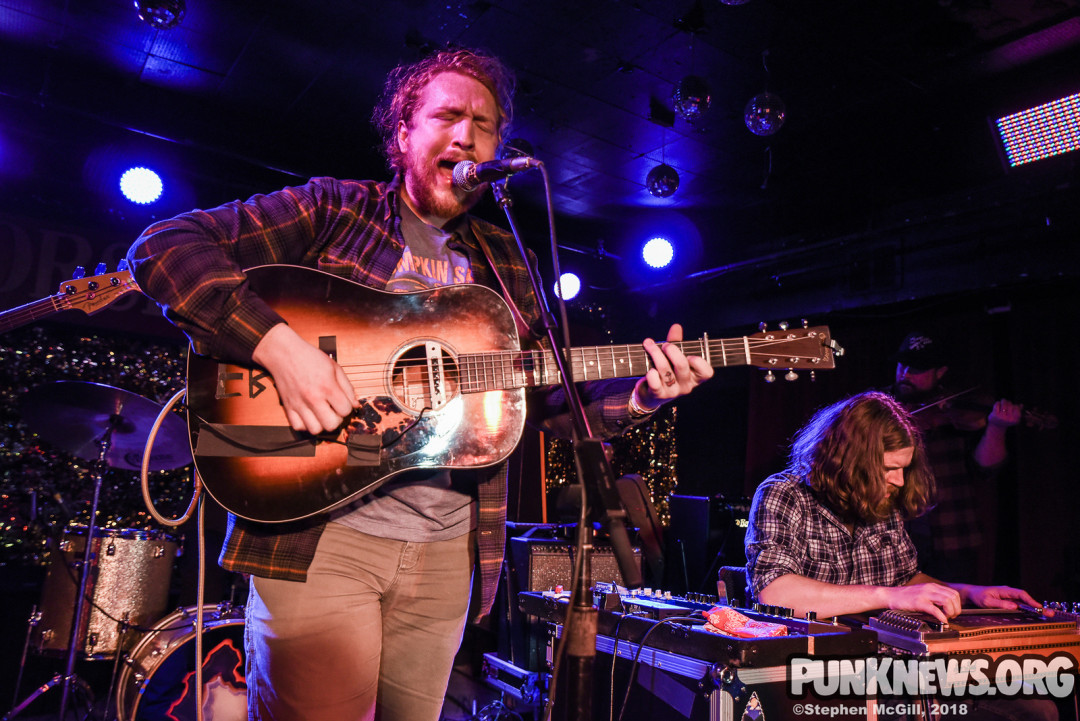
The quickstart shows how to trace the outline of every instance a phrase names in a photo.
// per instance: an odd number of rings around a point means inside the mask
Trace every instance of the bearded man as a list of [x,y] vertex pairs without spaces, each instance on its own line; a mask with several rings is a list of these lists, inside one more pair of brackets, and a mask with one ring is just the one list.
[[[886,609],[925,612],[945,624],[965,607],[1017,609],[1019,604],[1039,605],[1026,591],[1006,586],[984,586],[939,580],[921,571],[916,550],[906,531],[903,520],[923,514],[933,501],[935,486],[926,458],[920,431],[902,405],[889,394],[871,391],[842,400],[818,411],[794,437],[787,470],[765,480],[755,491],[745,538],[748,584],[751,598],[764,604],[792,608],[798,617],[812,611],[822,618]],[[988,721],[1046,721],[1059,718],[1055,703],[1046,698],[1014,698],[956,702],[948,718]]]
[[[478,282],[502,294],[527,327],[535,327],[540,308],[532,293],[525,264],[510,234],[467,213],[482,195],[457,188],[451,174],[460,161],[480,163],[493,160],[511,119],[512,74],[496,57],[461,49],[442,51],[391,72],[374,115],[394,177],[391,182],[314,178],[306,184],[158,222],[145,230],[127,256],[139,285],[189,337],[194,352],[232,363],[264,368],[271,375],[289,427],[308,438],[346,427],[359,403],[353,380],[315,338],[304,338],[250,287],[244,270],[260,264],[288,264],[315,268],[385,292],[414,291],[450,284]],[[491,610],[505,546],[507,468],[501,463],[468,471],[428,470],[399,474],[350,505],[296,523],[268,524],[232,517],[219,561],[225,569],[251,575],[246,615],[248,706],[251,719],[437,721],[454,660],[465,627],[474,567],[479,577],[478,613]],[[687,393],[713,374],[704,359],[684,356],[675,343],[643,342],[651,367],[643,378],[582,384],[582,400],[594,434],[609,438],[646,419],[664,403]],[[571,425],[561,388],[532,392],[529,415],[545,430],[565,433]],[[666,339],[681,341],[681,327],[673,325]]]

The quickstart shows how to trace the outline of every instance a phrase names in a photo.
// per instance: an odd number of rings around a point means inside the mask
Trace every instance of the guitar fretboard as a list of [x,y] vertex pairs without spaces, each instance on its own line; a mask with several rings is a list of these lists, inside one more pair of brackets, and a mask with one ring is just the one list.
[[67,309],[60,301],[61,296],[53,296],[42,299],[11,309],[0,314],[0,332],[5,332],[21,326],[43,317]]
[[[460,391],[465,393],[560,384],[561,378],[552,352],[536,350],[473,354],[463,354],[458,358]],[[585,381],[644,376],[652,366],[651,358],[641,345],[613,345],[572,348],[569,353],[572,365],[570,371],[575,381]],[[754,352],[767,352],[761,345],[770,347],[777,342],[745,337],[717,340],[701,339],[674,343],[687,355],[701,356],[714,367],[725,367],[751,364]]]
[[92,314],[111,304],[124,294],[139,289],[128,269],[121,269],[113,273],[72,279],[61,284],[60,292],[53,295],[0,313],[0,332],[11,330],[46,316],[65,310],[78,309],[88,314]]

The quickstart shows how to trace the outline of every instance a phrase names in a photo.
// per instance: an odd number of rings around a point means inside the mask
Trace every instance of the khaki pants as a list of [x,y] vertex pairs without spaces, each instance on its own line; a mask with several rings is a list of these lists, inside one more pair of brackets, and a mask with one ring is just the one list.
[[249,717],[259,721],[349,721],[376,719],[383,721],[438,721],[454,659],[461,641],[469,602],[473,556],[473,533],[445,542],[407,543],[369,536],[332,522],[325,529],[305,583],[252,577],[245,627]]

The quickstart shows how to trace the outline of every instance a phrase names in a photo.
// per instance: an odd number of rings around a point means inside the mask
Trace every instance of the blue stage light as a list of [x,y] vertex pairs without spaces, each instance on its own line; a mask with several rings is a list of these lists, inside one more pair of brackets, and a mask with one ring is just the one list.
[[671,242],[667,239],[663,237],[653,237],[645,243],[642,249],[642,256],[644,260],[650,267],[658,269],[668,266],[672,261],[674,257],[674,248]]
[[[567,272],[560,275],[560,282],[554,283],[554,291],[556,295],[566,301],[571,300],[577,296],[581,288],[581,282],[578,276],[573,273]],[[560,293],[560,284],[561,282],[562,293]]]
[[161,197],[163,189],[163,184],[159,175],[148,168],[140,166],[130,168],[122,174],[120,181],[120,189],[124,196],[131,202],[142,205],[153,203]]

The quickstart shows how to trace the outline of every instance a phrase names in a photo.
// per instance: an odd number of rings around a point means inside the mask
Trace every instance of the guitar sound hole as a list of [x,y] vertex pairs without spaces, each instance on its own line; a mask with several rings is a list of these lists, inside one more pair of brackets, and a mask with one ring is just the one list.
[[421,344],[409,348],[398,357],[393,366],[391,376],[391,389],[397,403],[404,410],[417,414],[425,409],[438,410],[455,396],[459,387],[457,366],[453,357],[444,349],[440,349],[441,367],[436,358],[428,358],[426,346]]

